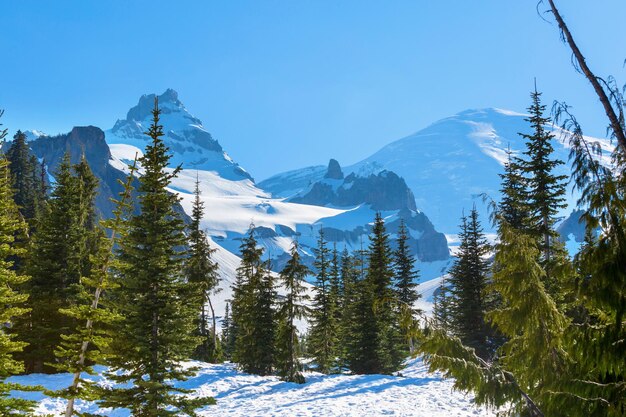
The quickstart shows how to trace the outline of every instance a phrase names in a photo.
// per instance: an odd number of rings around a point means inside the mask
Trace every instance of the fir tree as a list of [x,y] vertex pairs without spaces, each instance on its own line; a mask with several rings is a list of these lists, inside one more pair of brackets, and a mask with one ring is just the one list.
[[453,333],[458,336],[465,345],[474,348],[480,357],[487,358],[492,352],[490,346],[490,330],[485,321],[485,315],[487,308],[484,297],[484,292],[487,281],[488,261],[484,259],[490,249],[483,233],[478,217],[478,213],[475,206],[468,217],[462,216],[461,232],[459,233],[460,243],[457,258],[450,271],[449,283],[450,287],[450,322]]
[[156,98],[152,123],[147,133],[151,140],[139,162],[144,172],[139,179],[139,203],[141,211],[129,219],[126,232],[119,241],[118,287],[115,294],[115,304],[123,319],[116,328],[116,337],[111,345],[112,355],[108,360],[109,368],[106,376],[119,385],[106,390],[100,407],[127,408],[133,415],[152,416],[196,415],[197,408],[210,403],[213,399],[201,398],[191,399],[181,395],[190,392],[174,386],[174,381],[182,381],[194,374],[194,369],[185,369],[180,362],[189,358],[199,341],[193,336],[194,304],[184,299],[187,293],[183,270],[183,248],[186,242],[183,221],[173,209],[179,198],[165,189],[179,172],[180,167],[170,171],[166,169],[170,158],[168,151],[161,138],[163,133],[159,120],[160,112]]
[[246,372],[261,375],[271,374],[274,360],[274,347],[275,325],[273,305],[275,300],[275,291],[271,274],[268,270],[267,263],[262,260],[263,249],[257,247],[253,224],[240,246],[242,263],[237,270],[237,276],[233,291],[233,298],[231,303],[232,313],[232,324],[230,332],[235,335],[235,344],[232,356],[242,370]]
[[405,222],[401,220],[398,230],[396,250],[394,252],[394,267],[395,273],[394,288],[396,292],[396,296],[400,305],[400,311],[403,317],[402,321],[401,332],[403,337],[408,343],[410,352],[413,352],[413,339],[409,334],[414,322],[415,316],[418,312],[414,305],[421,296],[417,290],[419,274],[415,268],[415,258],[411,253],[408,244],[409,237]]
[[565,162],[552,158],[553,150],[552,141],[555,137],[544,127],[551,124],[550,118],[544,117],[545,105],[541,104],[541,94],[536,90],[531,93],[532,103],[528,109],[530,116],[527,120],[533,130],[532,134],[519,133],[526,141],[526,149],[524,153],[524,158],[518,159],[517,163],[526,180],[526,198],[529,211],[530,233],[535,235],[541,243],[543,261],[548,265],[551,263],[551,258],[558,235],[554,228],[559,210],[566,207],[565,199],[567,175],[555,175],[553,171]]
[[[220,361],[219,342],[217,337],[216,320],[211,295],[216,289],[219,282],[218,265],[210,258],[215,249],[211,249],[204,231],[200,228],[200,223],[204,215],[204,204],[200,198],[199,182],[196,178],[195,195],[192,211],[191,222],[189,229],[189,255],[186,261],[185,268],[187,279],[192,289],[192,296],[196,303],[199,313],[196,325],[197,333],[201,341],[194,354],[194,358],[209,362],[216,362]],[[207,305],[209,306],[212,324],[209,332],[208,323]]]
[[522,174],[518,159],[514,158],[510,149],[507,149],[507,155],[508,159],[504,166],[504,173],[500,174],[501,182],[501,191],[502,198],[498,206],[498,210],[503,220],[512,227],[518,230],[526,230],[529,226],[529,221],[528,204],[526,200],[527,194],[526,181]]
[[439,287],[434,291],[433,298],[433,320],[435,327],[442,330],[447,333],[451,331],[450,314],[451,310],[450,291],[447,280],[443,278]]
[[280,274],[281,282],[286,291],[285,299],[281,303],[277,314],[279,322],[277,331],[276,350],[276,366],[278,374],[285,381],[304,384],[305,380],[301,372],[302,366],[297,358],[300,353],[300,342],[298,336],[298,330],[295,324],[295,319],[300,320],[308,314],[306,303],[309,298],[303,283],[309,270],[301,261],[297,242],[293,241],[291,252],[291,257]]
[[35,219],[39,216],[42,208],[44,196],[40,192],[44,184],[41,183],[42,179],[39,174],[40,169],[40,165],[36,158],[31,152],[24,133],[18,130],[14,137],[10,147],[7,151],[7,156],[12,178],[12,185],[14,192],[14,199],[21,213],[31,226],[35,224]]
[[396,371],[400,366],[403,359],[398,321],[397,298],[392,286],[393,273],[392,260],[392,252],[382,216],[377,213],[370,241],[368,252],[368,264],[366,276],[359,284],[359,290],[355,308],[354,318],[355,323],[352,330],[353,341],[349,349],[348,358],[350,369],[356,373],[390,373]]
[[315,285],[311,316],[311,327],[309,337],[309,345],[319,371],[325,373],[329,373],[335,368],[337,355],[338,325],[336,318],[336,307],[331,290],[331,253],[324,236],[323,228],[320,228],[317,247],[314,251],[315,255],[314,265],[316,272]]
[[[55,353],[59,361],[55,366],[59,371],[72,373],[73,377],[71,385],[55,394],[68,400],[66,408],[65,416],[70,417],[75,414],[74,405],[76,398],[91,399],[98,396],[98,391],[91,380],[84,378],[83,374],[93,374],[92,363],[105,363],[106,353],[112,340],[111,326],[121,318],[112,309],[110,305],[104,305],[101,301],[103,294],[114,288],[110,275],[110,270],[115,262],[114,249],[119,237],[124,234],[125,219],[132,210],[131,198],[132,184],[136,170],[136,157],[120,195],[113,213],[113,218],[101,221],[102,230],[109,229],[110,234],[109,238],[101,231],[98,235],[97,249],[93,257],[90,277],[82,277],[81,281],[79,303],[69,308],[60,309],[61,313],[78,320],[79,325],[73,333],[62,336],[63,340]],[[85,171],[89,167],[83,167],[80,171]]]
[[[0,414],[7,417],[22,416],[31,411],[35,403],[31,401],[10,397],[11,390],[20,389],[18,385],[5,382],[6,377],[23,372],[24,368],[22,363],[15,359],[15,354],[21,351],[26,344],[17,340],[14,335],[8,334],[4,329],[18,317],[28,312],[23,306],[28,296],[15,290],[28,280],[27,276],[19,274],[14,270],[11,258],[22,255],[23,250],[15,246],[15,236],[24,231],[26,226],[21,219],[17,208],[13,200],[10,175],[7,158],[0,156],[0,323],[4,324],[0,330]],[[5,131],[0,129],[0,141],[4,135]]]
[[232,353],[234,345],[234,339],[232,336],[232,323],[230,311],[230,303],[226,301],[224,316],[221,325],[221,342],[223,349],[223,353],[225,358],[230,360]]
[[37,230],[32,239],[30,254],[26,261],[26,270],[32,278],[26,285],[29,296],[27,303],[30,313],[17,321],[15,327],[11,331],[19,334],[21,339],[29,344],[20,356],[25,362],[27,372],[54,372],[56,360],[55,350],[62,340],[62,336],[70,333],[77,325],[76,319],[61,313],[60,310],[76,303],[81,290],[81,277],[91,276],[91,256],[95,251],[95,212],[94,203],[97,181],[84,159],[77,165],[71,166],[69,156],[66,154],[55,176],[56,182],[44,215],[38,223]]

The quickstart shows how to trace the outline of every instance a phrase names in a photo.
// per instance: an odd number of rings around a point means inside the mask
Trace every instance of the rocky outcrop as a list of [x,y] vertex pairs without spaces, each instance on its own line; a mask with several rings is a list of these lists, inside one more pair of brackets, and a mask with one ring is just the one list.
[[125,180],[126,174],[112,167],[109,163],[111,156],[109,148],[104,138],[104,132],[99,128],[93,126],[75,127],[68,134],[53,136],[41,136],[30,143],[33,153],[44,162],[49,173],[54,176],[65,153],[69,153],[71,162],[78,163],[84,154],[92,170],[99,180],[99,187],[96,202],[97,210],[105,217],[110,217],[114,207],[110,199],[117,196],[122,190],[119,180]]
[[[85,127],[75,127],[68,134],[53,136],[42,136],[30,142],[31,149],[36,156],[44,162],[49,173],[54,176],[65,154],[69,152],[71,164],[78,163],[84,155],[94,174],[99,179],[98,190],[95,201],[97,210],[102,217],[111,218],[115,204],[110,199],[118,197],[123,188],[119,181],[124,182],[127,178],[126,174],[110,165],[111,153],[109,147],[106,142],[104,133],[100,128],[92,126]],[[176,210],[187,222],[188,218],[180,205],[176,205]],[[135,207],[135,213],[139,209]]]
[[315,183],[304,193],[290,199],[291,202],[316,205],[342,207],[349,207],[361,204],[368,204],[375,210],[390,210],[403,209],[416,210],[415,198],[403,179],[391,171],[385,171],[365,177],[360,177],[353,173],[344,178],[333,178],[329,176],[338,176],[342,169],[330,168],[335,165],[331,161],[328,171],[324,179]]
[[325,178],[332,179],[336,179],[340,180],[344,178],[344,175],[340,166],[337,160],[333,159],[330,159],[327,171],[324,177]]

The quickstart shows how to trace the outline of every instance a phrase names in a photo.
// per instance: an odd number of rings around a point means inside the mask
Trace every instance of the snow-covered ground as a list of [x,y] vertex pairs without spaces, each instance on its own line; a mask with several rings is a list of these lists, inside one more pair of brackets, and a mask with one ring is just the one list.
[[[324,375],[317,373],[306,373],[307,382],[302,385],[283,382],[275,377],[263,377],[240,373],[229,363],[215,365],[200,363],[193,363],[201,368],[195,377],[180,385],[196,392],[192,395],[213,396],[218,403],[201,411],[202,416],[331,416],[415,416],[432,417],[491,416],[496,414],[474,405],[471,396],[452,390],[453,380],[443,380],[439,375],[429,373],[419,358],[409,362],[407,367],[401,371],[402,376],[368,375]],[[54,375],[34,375],[10,378],[12,382],[27,384],[40,384],[50,389],[66,387],[70,380],[69,374]],[[60,415],[64,406],[64,400],[46,398],[41,394],[23,393],[19,396],[29,397],[40,401],[37,410],[38,415],[52,414]],[[106,409],[99,410],[93,403],[78,402],[79,411],[86,411],[112,417],[127,417],[129,413],[122,410],[113,411]]]

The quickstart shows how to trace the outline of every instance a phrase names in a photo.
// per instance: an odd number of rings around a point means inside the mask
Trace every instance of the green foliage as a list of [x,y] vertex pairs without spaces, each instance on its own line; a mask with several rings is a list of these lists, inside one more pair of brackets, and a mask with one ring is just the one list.
[[84,159],[73,167],[70,163],[69,155],[66,154],[56,174],[56,184],[51,194],[45,213],[37,223],[37,230],[32,239],[29,256],[26,261],[26,270],[32,278],[24,287],[30,296],[26,304],[30,311],[28,315],[21,317],[11,331],[19,335],[19,338],[29,344],[18,357],[25,361],[26,372],[54,372],[56,362],[55,348],[61,343],[63,335],[69,334],[77,325],[76,319],[59,311],[80,301],[81,285],[81,278],[90,276],[92,266],[91,257],[96,251],[95,213],[94,202],[98,182]]
[[487,310],[487,304],[485,298],[485,289],[489,264],[486,258],[490,249],[478,218],[478,212],[474,206],[469,217],[463,216],[459,235],[460,243],[456,259],[450,271],[450,276],[447,282],[449,286],[448,313],[450,329],[454,335],[458,336],[464,344],[475,349],[478,355],[485,359],[494,353],[491,344],[492,331],[485,321],[485,314]]
[[173,386],[175,381],[184,381],[196,371],[185,367],[180,362],[189,358],[199,341],[193,334],[193,324],[196,313],[195,304],[187,301],[188,290],[183,270],[185,238],[183,221],[173,209],[179,198],[166,189],[180,169],[167,170],[170,155],[162,140],[163,132],[159,120],[160,112],[156,99],[152,123],[147,133],[151,140],[139,162],[144,172],[139,179],[139,201],[141,212],[128,219],[127,230],[119,241],[119,263],[116,267],[116,289],[113,296],[115,308],[123,318],[115,327],[115,337],[111,344],[111,354],[107,361],[109,367],[107,375],[116,385],[103,391],[100,407],[128,408],[133,415],[152,416],[196,415],[196,409],[215,402],[212,398],[191,399],[184,395],[190,391]]
[[26,141],[26,135],[22,132],[18,130],[6,154],[9,164],[12,180],[12,187],[14,191],[14,199],[18,207],[21,214],[27,221],[31,227],[35,225],[37,218],[42,214],[43,206],[45,203],[46,196],[44,179],[41,174],[43,167],[32,153]]
[[[92,364],[105,362],[110,345],[114,335],[111,327],[121,318],[109,305],[102,302],[103,295],[117,288],[110,278],[111,270],[115,262],[114,249],[119,237],[124,235],[127,217],[132,210],[131,195],[133,189],[132,184],[136,170],[136,160],[132,166],[126,182],[122,183],[123,190],[113,212],[113,217],[108,220],[101,220],[101,229],[97,235],[96,250],[91,259],[92,266],[90,277],[82,277],[76,304],[60,310],[60,312],[78,321],[78,325],[74,332],[63,336],[63,340],[55,353],[59,361],[55,366],[59,371],[73,374],[72,384],[66,388],[50,394],[67,399],[66,416],[75,415],[74,403],[77,398],[91,400],[98,398],[99,390],[91,380],[84,378],[84,374],[94,375]],[[104,230],[109,230],[109,236],[105,235]],[[84,167],[85,172],[89,167]]]
[[[10,175],[7,159],[2,155],[0,159],[0,323],[11,324],[15,318],[26,314],[28,310],[23,306],[28,296],[15,290],[26,282],[30,278],[15,271],[11,258],[23,255],[23,250],[15,246],[15,236],[26,227],[13,200]],[[16,339],[15,335],[9,334],[5,331],[7,326],[3,325],[0,329],[0,415],[9,417],[24,415],[32,410],[34,402],[10,397],[10,391],[23,389],[19,385],[6,383],[5,379],[11,375],[21,373],[24,369],[23,364],[15,359],[15,354],[20,352],[27,344]],[[3,134],[0,130],[0,140]]]
[[280,274],[281,282],[286,291],[286,296],[281,302],[277,312],[278,324],[276,342],[276,369],[279,376],[286,381],[304,384],[305,380],[301,372],[302,366],[298,359],[301,352],[298,330],[294,322],[308,316],[308,309],[305,303],[310,299],[306,293],[306,288],[303,284],[305,278],[310,271],[301,261],[298,244],[294,240],[290,253],[291,257]]
[[236,282],[233,288],[232,311],[232,324],[230,329],[231,337],[235,337],[235,344],[232,358],[239,366],[245,372],[261,375],[267,375],[271,373],[273,368],[275,352],[275,314],[273,306],[276,296],[272,277],[267,265],[262,259],[263,249],[257,247],[253,224],[240,246],[242,263],[237,270]]
[[311,327],[309,337],[309,346],[318,368],[319,372],[328,373],[336,370],[338,352],[338,339],[339,333],[337,316],[339,283],[339,272],[336,262],[332,264],[331,251],[327,245],[322,227],[319,233],[317,247],[314,251],[315,257],[314,267],[316,271],[316,277],[311,316]]
[[347,361],[351,370],[356,373],[391,373],[399,369],[404,358],[403,345],[399,322],[400,318],[397,298],[392,283],[394,273],[392,265],[392,254],[387,233],[381,215],[377,213],[367,253],[368,263],[365,277],[358,281],[356,297],[351,311],[350,342],[347,348]]
[[[215,363],[221,361],[220,343],[217,337],[216,318],[211,298],[211,294],[215,292],[219,282],[218,267],[211,257],[215,250],[210,247],[208,240],[200,225],[202,219],[204,215],[204,204],[200,198],[199,183],[196,179],[195,196],[192,211],[192,216],[188,234],[189,248],[189,253],[185,263],[185,271],[188,283],[190,284],[191,298],[196,305],[198,316],[196,320],[196,334],[200,339],[200,344],[196,349],[193,355],[194,359]],[[209,331],[207,305],[211,311],[212,326]]]
[[416,258],[412,255],[408,244],[409,240],[409,235],[404,220],[402,220],[398,229],[397,242],[397,247],[393,254],[394,260],[394,288],[398,302],[404,307],[400,309],[410,314],[402,322],[400,329],[402,336],[407,342],[411,354],[413,350],[413,339],[409,334],[412,328],[417,315],[421,312],[414,306],[416,302],[421,296],[417,290],[418,284],[419,274],[415,267]]

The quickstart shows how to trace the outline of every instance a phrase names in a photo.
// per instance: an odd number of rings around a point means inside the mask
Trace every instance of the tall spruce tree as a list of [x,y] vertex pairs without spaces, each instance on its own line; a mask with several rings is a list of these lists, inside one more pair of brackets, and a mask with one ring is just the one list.
[[273,305],[276,297],[273,281],[267,262],[262,261],[263,249],[257,246],[257,242],[254,234],[254,225],[251,225],[249,232],[243,240],[240,247],[241,255],[241,264],[237,271],[237,275],[233,291],[233,298],[231,303],[232,313],[232,324],[230,332],[234,333],[235,343],[232,359],[245,372],[261,375],[269,375],[272,371],[274,360],[275,314]]
[[482,227],[478,218],[478,213],[475,206],[470,213],[469,217],[462,216],[461,232],[459,233],[460,243],[457,258],[450,271],[450,276],[448,282],[450,286],[450,322],[453,333],[458,336],[465,345],[474,348],[480,357],[487,358],[493,353],[490,340],[491,332],[485,318],[487,307],[484,296],[487,279],[489,264],[485,258],[489,251],[489,246],[484,235]]
[[526,200],[528,192],[526,186],[526,180],[523,175],[521,169],[518,159],[514,157],[511,150],[507,148],[507,161],[504,166],[504,173],[499,175],[501,179],[501,186],[500,190],[502,197],[498,205],[497,210],[504,221],[511,227],[521,231],[526,229],[530,226],[529,223],[528,203]]
[[338,324],[336,318],[336,302],[332,293],[331,278],[331,251],[328,247],[325,238],[323,228],[320,228],[316,249],[314,249],[315,258],[314,265],[316,276],[311,315],[311,327],[309,335],[309,346],[320,372],[327,373],[335,371],[338,349]]
[[353,339],[348,351],[348,362],[351,370],[356,373],[390,373],[398,370],[403,360],[402,343],[398,322],[397,297],[392,285],[393,274],[392,251],[390,247],[389,236],[385,229],[384,220],[378,212],[375,219],[368,250],[368,264],[365,278],[359,282],[359,288],[354,315],[355,322],[351,331]]
[[41,192],[42,188],[45,187],[44,180],[40,175],[41,167],[37,159],[32,153],[26,139],[26,135],[22,132],[18,130],[14,137],[12,142],[6,153],[12,178],[12,185],[14,192],[14,199],[20,211],[31,227],[34,226],[36,218],[40,215],[45,196]]
[[[28,295],[15,290],[28,280],[27,276],[20,274],[14,270],[12,258],[22,256],[24,249],[15,246],[15,236],[25,233],[26,225],[21,218],[16,205],[13,200],[13,191],[11,187],[11,178],[7,160],[4,155],[0,155],[0,323],[4,324],[0,330],[0,414],[7,417],[22,416],[30,412],[35,404],[34,402],[11,397],[11,391],[20,387],[5,381],[9,376],[23,372],[24,368],[23,364],[15,358],[15,354],[21,351],[26,344],[16,339],[15,335],[7,333],[5,329],[13,323],[16,317],[24,315],[28,311],[23,307]],[[6,132],[0,129],[0,141]]]
[[124,318],[116,328],[116,337],[111,345],[112,355],[108,360],[109,368],[106,376],[119,385],[106,389],[100,407],[123,408],[129,409],[133,415],[152,416],[196,415],[195,409],[212,402],[209,398],[190,399],[181,394],[190,392],[175,386],[173,382],[184,380],[195,373],[193,369],[185,369],[180,361],[188,359],[199,342],[193,334],[193,324],[196,312],[194,306],[185,299],[187,292],[183,268],[185,238],[183,221],[173,209],[179,198],[165,189],[181,169],[167,170],[170,155],[162,139],[163,131],[159,121],[161,111],[155,98],[152,122],[146,133],[151,140],[139,162],[144,172],[138,181],[140,213],[131,217],[128,222],[128,232],[123,235],[119,243],[118,289],[115,294],[116,308]]
[[[198,318],[196,324],[196,333],[201,341],[194,354],[194,358],[209,362],[217,362],[221,360],[220,346],[217,336],[217,325],[215,312],[212,301],[211,296],[216,290],[219,283],[218,266],[211,257],[215,250],[210,247],[206,236],[200,225],[202,219],[204,215],[204,204],[200,198],[199,179],[196,180],[191,220],[189,227],[189,255],[185,262],[185,270],[188,282],[191,286],[192,297],[195,301],[198,309]],[[210,310],[211,326],[209,330],[207,304]]]
[[45,213],[37,223],[37,231],[33,236],[29,255],[26,261],[26,270],[32,278],[26,285],[29,296],[27,306],[30,310],[29,314],[20,318],[11,330],[19,335],[20,339],[29,344],[19,356],[25,362],[26,372],[54,372],[57,361],[55,350],[62,340],[63,335],[68,335],[77,325],[76,319],[61,313],[60,309],[69,307],[79,301],[78,297],[81,292],[81,277],[88,277],[91,273],[91,257],[95,252],[97,236],[95,230],[95,210],[94,201],[98,182],[84,159],[78,164],[72,166],[67,153],[55,175],[56,183],[46,207]]
[[554,228],[559,210],[566,207],[565,199],[567,175],[555,175],[554,170],[565,163],[553,157],[554,150],[552,144],[554,135],[545,128],[552,123],[549,117],[544,117],[545,107],[541,102],[541,94],[535,89],[531,94],[532,103],[528,109],[530,117],[526,119],[530,124],[533,131],[532,134],[519,133],[526,141],[526,148],[523,153],[524,157],[517,160],[521,172],[524,176],[526,184],[526,199],[529,211],[530,232],[539,239],[543,259],[549,272],[553,252],[557,250],[558,234]]
[[[132,211],[131,193],[133,189],[132,184],[136,170],[136,156],[126,180],[123,184],[123,190],[115,204],[112,219],[101,220],[101,230],[97,237],[96,250],[92,258],[92,269],[89,277],[82,277],[79,296],[76,304],[59,311],[78,321],[78,327],[71,334],[62,336],[63,341],[55,353],[59,362],[55,366],[59,371],[73,374],[72,382],[68,387],[57,392],[56,395],[67,399],[65,417],[72,417],[75,413],[75,399],[92,399],[98,397],[98,389],[92,380],[85,378],[85,374],[94,374],[92,364],[105,362],[106,355],[113,337],[112,327],[120,318],[109,303],[102,303],[103,295],[115,288],[111,278],[111,270],[115,262],[114,251],[119,237],[125,233],[126,218]],[[105,235],[104,230],[109,230],[109,236]]]
[[225,359],[230,360],[234,346],[234,339],[232,336],[232,322],[230,310],[230,303],[226,301],[224,316],[221,325],[221,339],[222,351]]
[[278,375],[285,381],[299,383],[305,383],[302,373],[302,366],[298,359],[301,352],[298,330],[295,324],[295,320],[300,320],[308,315],[308,308],[306,304],[309,299],[306,288],[303,284],[310,271],[302,262],[297,241],[294,241],[290,252],[291,257],[280,274],[281,282],[286,291],[285,298],[280,304],[277,314],[279,323],[278,323],[276,343],[276,367]]
[[400,322],[400,329],[402,336],[406,341],[410,352],[413,353],[413,337],[411,336],[418,311],[415,307],[415,303],[421,296],[417,290],[419,274],[415,267],[415,258],[412,254],[408,245],[409,239],[408,231],[404,220],[401,220],[398,230],[396,242],[396,249],[393,254],[394,260],[394,288],[399,304],[398,308],[401,317]]

